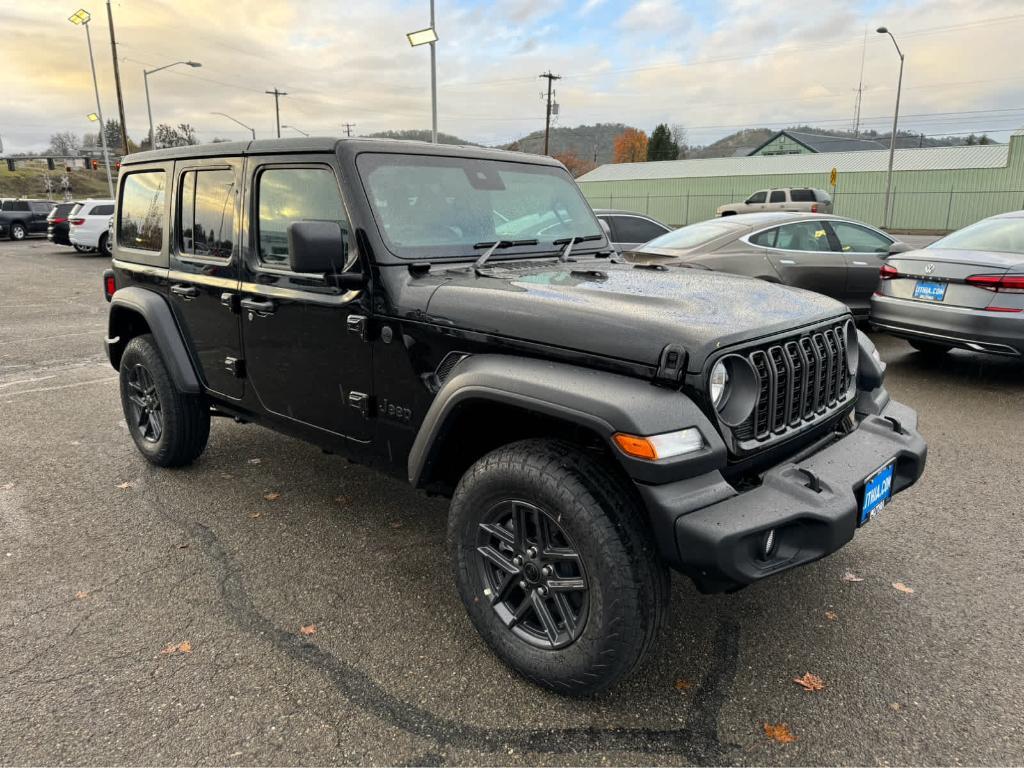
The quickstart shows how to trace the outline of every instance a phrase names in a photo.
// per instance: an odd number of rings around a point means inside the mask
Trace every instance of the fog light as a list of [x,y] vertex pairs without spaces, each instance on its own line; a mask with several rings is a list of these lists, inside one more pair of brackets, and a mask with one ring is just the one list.
[[770,529],[762,538],[760,555],[763,560],[768,560],[772,555],[775,549],[776,541],[776,533],[775,529]]

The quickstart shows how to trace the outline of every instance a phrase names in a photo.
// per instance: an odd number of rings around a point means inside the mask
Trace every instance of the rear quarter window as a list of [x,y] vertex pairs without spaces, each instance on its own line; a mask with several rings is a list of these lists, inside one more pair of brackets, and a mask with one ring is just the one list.
[[791,202],[817,202],[817,199],[813,190],[809,189],[794,189],[790,191]]

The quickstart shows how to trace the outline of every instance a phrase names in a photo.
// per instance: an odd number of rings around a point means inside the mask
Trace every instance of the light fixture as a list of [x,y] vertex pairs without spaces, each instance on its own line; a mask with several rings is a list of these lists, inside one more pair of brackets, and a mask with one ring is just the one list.
[[727,392],[729,381],[729,376],[727,368],[723,361],[719,361],[714,367],[711,373],[710,380],[710,393],[713,406],[718,410],[723,403]]
[[698,451],[704,447],[703,437],[697,428],[692,427],[682,430],[645,437],[619,433],[613,434],[613,440],[620,450],[632,457],[652,461],[676,457]]
[[99,120],[99,116],[95,113],[90,113],[87,115],[87,119],[93,122],[95,122]]
[[438,38],[436,31],[432,26],[425,29],[409,33],[407,33],[407,39],[412,47],[437,42]]
[[67,19],[73,24],[80,25],[87,24],[91,19],[91,14],[87,11],[83,9],[79,9]]

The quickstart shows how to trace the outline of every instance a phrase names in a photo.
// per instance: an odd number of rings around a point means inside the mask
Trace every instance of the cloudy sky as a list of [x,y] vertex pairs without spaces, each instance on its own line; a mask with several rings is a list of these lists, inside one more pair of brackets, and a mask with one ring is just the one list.
[[[864,52],[863,124],[885,131],[891,119],[899,60],[890,40],[872,31],[883,23],[895,33],[906,56],[901,126],[930,135],[983,131],[1002,139],[1024,123],[1024,66],[1018,50],[1024,34],[1024,2],[1014,0],[437,0],[439,129],[474,141],[497,144],[543,127],[542,71],[559,74],[560,125],[621,121],[650,131],[659,121],[686,125],[692,143],[707,143],[738,128],[808,123],[825,127],[850,128]],[[201,139],[246,137],[247,131],[213,112],[227,112],[268,138],[274,131],[273,98],[263,92],[276,86],[290,95],[281,99],[282,122],[317,135],[338,135],[344,122],[355,123],[355,133],[430,126],[428,48],[411,49],[403,34],[428,25],[427,0],[113,0],[129,132],[137,140],[145,135],[147,123],[142,70],[189,58],[203,63],[202,69],[174,68],[150,77],[154,122],[191,122]],[[7,152],[45,148],[52,132],[89,130],[85,115],[95,110],[84,30],[65,21],[82,0],[0,0],[4,28],[0,43],[4,90],[0,112],[0,134]],[[92,33],[105,118],[117,115],[104,2],[83,0],[94,15]]]

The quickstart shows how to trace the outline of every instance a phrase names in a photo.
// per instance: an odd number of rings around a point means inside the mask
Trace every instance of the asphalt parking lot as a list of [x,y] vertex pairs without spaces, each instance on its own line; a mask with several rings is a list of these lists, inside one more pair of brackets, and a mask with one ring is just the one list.
[[[489,653],[468,623],[454,590],[444,548],[446,504],[305,444],[256,427],[215,420],[207,453],[191,468],[176,471],[152,469],[137,453],[123,424],[115,374],[102,353],[106,313],[99,278],[108,261],[36,240],[0,243],[0,610],[0,764],[696,764],[1019,764],[1024,754],[1024,515],[1020,492],[1024,363],[961,352],[931,363],[903,342],[876,334],[894,396],[917,407],[930,452],[926,476],[835,556],[732,595],[700,596],[684,578],[674,578],[671,621],[651,661],[626,684],[592,701],[569,700],[539,691],[510,673]],[[825,680],[825,690],[807,693],[791,680],[809,671]],[[769,740],[763,724],[786,724],[795,742]]]

